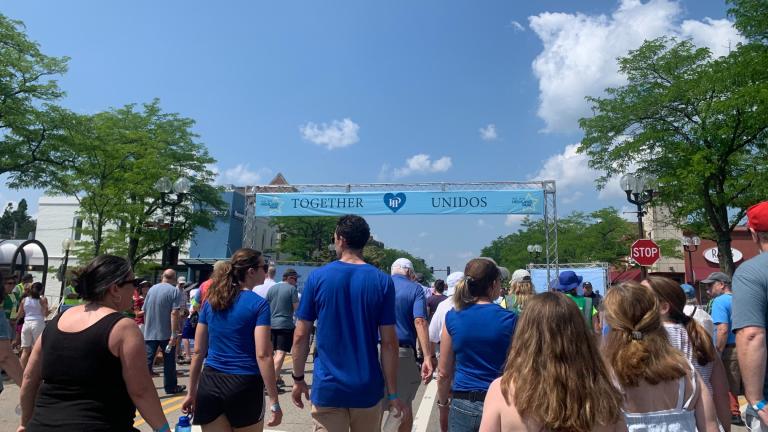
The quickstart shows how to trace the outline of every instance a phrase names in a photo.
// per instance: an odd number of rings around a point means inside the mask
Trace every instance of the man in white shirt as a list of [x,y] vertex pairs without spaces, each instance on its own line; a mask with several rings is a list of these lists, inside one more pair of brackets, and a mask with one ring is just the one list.
[[463,272],[453,272],[446,279],[447,288],[444,294],[448,297],[440,303],[439,303],[432,317],[429,327],[429,339],[432,344],[432,352],[435,353],[439,352],[439,346],[442,329],[444,325],[445,316],[449,310],[453,309],[454,304],[452,298],[455,288],[458,283],[464,276]]
[[267,295],[270,288],[277,283],[274,279],[276,274],[276,268],[274,265],[270,265],[267,272],[267,276],[264,281],[264,283],[253,288],[252,291],[260,296],[265,299],[267,299]]

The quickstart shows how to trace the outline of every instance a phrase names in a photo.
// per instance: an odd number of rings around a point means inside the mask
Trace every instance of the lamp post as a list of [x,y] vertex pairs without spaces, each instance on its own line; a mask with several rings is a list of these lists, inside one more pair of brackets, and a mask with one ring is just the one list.
[[[620,180],[620,185],[625,192],[628,201],[632,204],[636,205],[638,222],[639,239],[645,238],[642,219],[646,212],[643,207],[652,201],[653,197],[656,179],[652,176],[641,173],[626,173]],[[641,276],[644,280],[647,276],[647,269],[641,265]]]
[[[155,188],[160,194],[163,207],[170,206],[170,222],[168,228],[168,243],[164,249],[162,260],[162,267],[175,264],[171,258],[173,251],[173,230],[175,215],[175,208],[184,201],[186,195],[189,191],[191,185],[189,180],[185,177],[181,177],[172,183],[168,178],[164,177],[156,181]],[[174,195],[172,199],[170,195]]]
[[[693,269],[692,257],[692,253],[697,250],[701,243],[700,237],[694,235],[692,236],[684,236],[682,242],[683,248],[688,254],[688,269],[686,277],[686,282],[692,285],[695,283]],[[700,295],[697,289],[697,293],[699,298],[699,303],[701,302]]]
[[[527,250],[529,254],[529,256],[533,264],[539,258],[542,252],[542,246],[538,244],[533,244],[535,245],[529,245],[527,246]],[[534,257],[535,254],[535,259]]]
[[70,251],[75,247],[75,242],[72,238],[68,238],[62,241],[62,249],[64,253],[64,259],[60,274],[61,278],[60,303],[64,301],[64,294],[66,283],[66,274],[68,263],[68,258]]

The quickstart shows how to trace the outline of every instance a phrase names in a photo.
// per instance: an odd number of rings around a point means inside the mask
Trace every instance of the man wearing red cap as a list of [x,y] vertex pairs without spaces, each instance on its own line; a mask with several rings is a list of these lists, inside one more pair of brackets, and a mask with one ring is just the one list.
[[746,414],[747,426],[754,431],[768,431],[768,385],[765,381],[768,376],[766,369],[767,362],[766,331],[768,324],[768,200],[750,207],[747,211],[748,226],[753,239],[759,248],[760,254],[740,265],[734,275],[733,282],[733,327],[736,334],[737,351],[746,398],[748,402]]

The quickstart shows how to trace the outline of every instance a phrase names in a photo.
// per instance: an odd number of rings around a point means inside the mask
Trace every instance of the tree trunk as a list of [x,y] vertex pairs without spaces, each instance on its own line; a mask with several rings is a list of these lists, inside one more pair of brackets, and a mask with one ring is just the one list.
[[718,232],[717,247],[718,245],[718,258],[721,271],[731,276],[733,275],[735,268],[731,246],[731,233],[727,231],[723,232]]

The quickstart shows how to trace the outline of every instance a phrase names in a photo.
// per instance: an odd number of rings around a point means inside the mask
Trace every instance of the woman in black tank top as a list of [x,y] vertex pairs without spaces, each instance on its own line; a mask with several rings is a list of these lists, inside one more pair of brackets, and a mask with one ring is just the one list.
[[143,339],[134,321],[123,316],[120,312],[131,309],[135,280],[127,260],[115,256],[102,255],[90,262],[78,276],[76,291],[89,303],[71,308],[50,322],[33,348],[21,388],[22,426],[27,432],[46,431],[137,431],[133,426],[136,408],[154,430],[168,432],[169,428],[146,365]]

